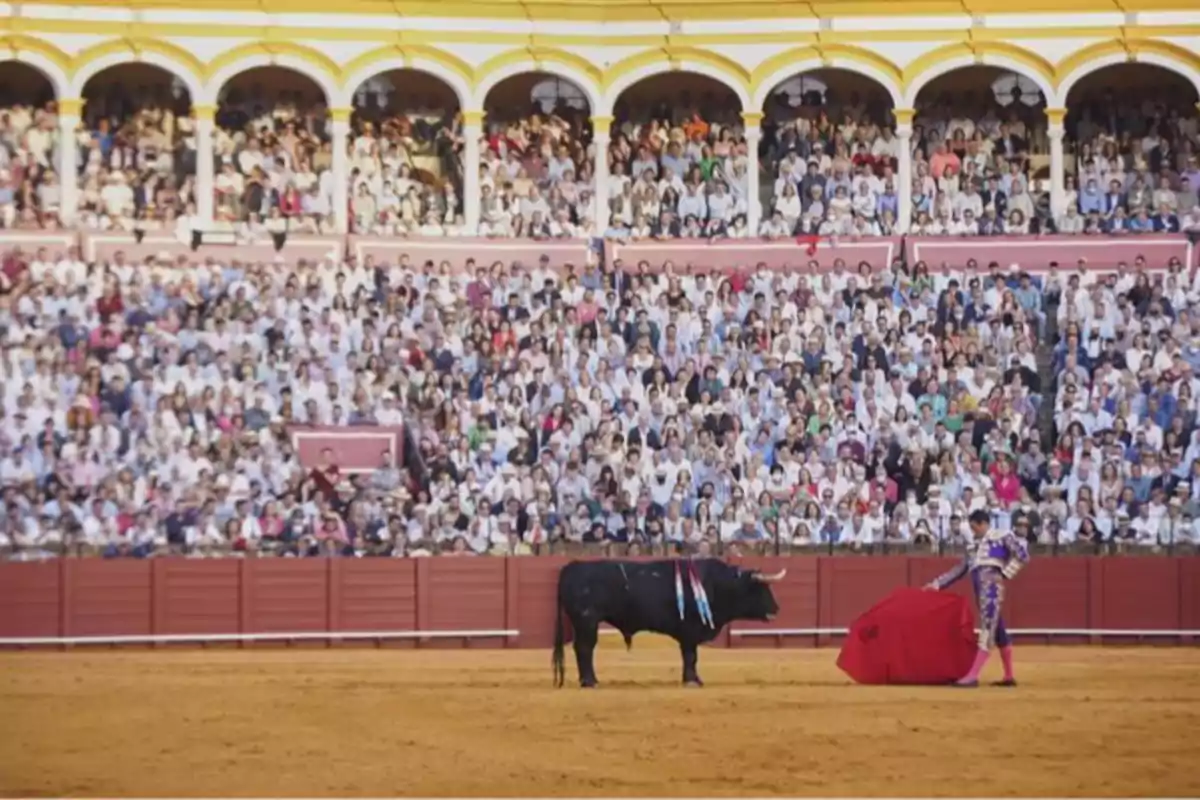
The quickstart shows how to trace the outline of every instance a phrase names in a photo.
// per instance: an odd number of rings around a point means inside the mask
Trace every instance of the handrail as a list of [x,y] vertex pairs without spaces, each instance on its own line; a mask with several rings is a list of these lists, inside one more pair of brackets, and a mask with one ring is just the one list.
[[419,630],[415,631],[275,632],[228,634],[180,634],[47,637],[0,637],[0,646],[86,645],[205,643],[272,641],[327,641],[350,640],[482,638],[512,638],[520,636],[520,630],[497,629],[493,630]]

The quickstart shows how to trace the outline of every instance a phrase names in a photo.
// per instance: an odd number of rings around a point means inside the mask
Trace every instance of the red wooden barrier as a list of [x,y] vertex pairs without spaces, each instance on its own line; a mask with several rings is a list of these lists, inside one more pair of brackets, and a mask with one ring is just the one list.
[[605,241],[606,255],[610,261],[623,260],[625,268],[632,269],[641,261],[646,261],[651,272],[660,272],[666,262],[673,262],[677,274],[686,274],[690,270],[718,270],[727,271],[753,269],[760,263],[775,271],[808,271],[814,263],[819,270],[831,270],[840,259],[848,270],[857,271],[859,263],[866,261],[877,271],[889,269],[894,258],[901,256],[902,242],[901,237],[875,237],[862,239],[836,241],[825,237],[811,254],[807,247],[793,240],[769,241],[757,240],[724,240],[711,242],[703,240],[642,241],[627,243]]
[[[815,628],[819,622],[820,590],[819,564],[822,559],[814,558],[746,558],[741,561],[744,566],[773,574],[786,567],[788,571],[784,581],[773,586],[773,592],[780,609],[778,616],[770,622],[739,622],[736,627],[740,630],[792,629]],[[815,639],[810,636],[779,635],[775,636],[729,637],[729,645],[737,647],[813,646]]]
[[[431,632],[401,646],[548,647],[553,641],[557,576],[566,558],[526,558],[153,560],[149,561],[63,560],[46,563],[0,563],[0,639],[145,636],[198,636],[244,634],[322,634],[328,632]],[[1200,630],[1200,559],[1193,557],[1037,558],[1012,585],[1005,609],[1009,626],[1022,629],[1159,631]],[[743,565],[773,572],[787,566],[788,578],[774,588],[781,612],[771,623],[741,622],[732,627],[739,631],[843,628],[895,586],[921,586],[953,564],[953,559],[924,557],[742,558]],[[828,634],[731,635],[728,630],[713,644],[739,647],[808,646],[833,642]],[[1097,641],[1101,636],[1080,634],[1075,641]],[[966,579],[954,591],[970,593]]]
[[1172,258],[1179,258],[1185,266],[1191,266],[1194,249],[1186,236],[1166,234],[1139,236],[1018,236],[980,239],[959,237],[905,237],[904,245],[908,262],[914,264],[923,259],[935,272],[943,262],[961,268],[971,259],[975,259],[983,270],[994,260],[1004,270],[1015,268],[1036,272],[1046,272],[1051,262],[1057,262],[1061,269],[1074,271],[1080,259],[1085,260],[1087,270],[1112,270],[1123,263],[1132,268],[1138,256],[1145,258],[1147,269],[1164,270]]

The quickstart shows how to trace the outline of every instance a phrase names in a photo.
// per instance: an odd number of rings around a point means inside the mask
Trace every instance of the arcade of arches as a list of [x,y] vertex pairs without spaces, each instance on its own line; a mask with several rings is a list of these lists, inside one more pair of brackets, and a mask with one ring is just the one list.
[[[1197,130],[1195,86],[1178,73],[1150,64],[1115,64],[1084,75],[1048,103],[1045,87],[1031,76],[993,66],[966,66],[934,77],[916,90],[911,108],[897,107],[895,91],[858,71],[826,67],[791,74],[763,93],[761,107],[748,106],[743,92],[708,75],[676,70],[639,79],[608,97],[551,71],[514,73],[487,87],[480,99],[418,69],[396,69],[368,77],[351,91],[349,105],[330,106],[327,89],[308,76],[283,66],[256,67],[234,74],[211,95],[216,102],[195,104],[187,83],[164,68],[145,63],[112,65],[87,79],[78,99],[55,98],[54,84],[34,66],[9,60],[0,64],[0,104],[3,120],[0,225],[33,228],[72,224],[94,229],[247,225],[267,231],[352,232],[398,235],[586,236],[596,234],[690,236],[819,233],[862,235],[916,230],[954,232],[947,223],[988,218],[1017,232],[1085,224],[1110,189],[1142,198],[1123,213],[1182,213],[1195,207]],[[968,198],[946,215],[939,203],[966,194]]]

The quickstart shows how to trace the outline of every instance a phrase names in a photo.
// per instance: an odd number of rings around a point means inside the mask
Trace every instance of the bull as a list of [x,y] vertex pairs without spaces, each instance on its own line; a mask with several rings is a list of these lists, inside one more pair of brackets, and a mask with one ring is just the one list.
[[[595,687],[594,654],[600,623],[606,623],[621,632],[628,648],[634,634],[644,631],[664,634],[678,641],[683,661],[682,678],[684,685],[702,686],[697,670],[698,646],[717,637],[726,624],[734,620],[770,621],[779,610],[770,586],[784,577],[786,569],[774,575],[742,569],[714,558],[679,561],[630,562],[615,560],[571,561],[559,573],[554,650],[552,660],[555,685],[560,688],[565,680],[564,645],[566,638],[564,623],[569,621],[581,687]],[[693,574],[702,588],[698,599],[691,579]],[[680,591],[683,596],[683,617],[680,616]]]

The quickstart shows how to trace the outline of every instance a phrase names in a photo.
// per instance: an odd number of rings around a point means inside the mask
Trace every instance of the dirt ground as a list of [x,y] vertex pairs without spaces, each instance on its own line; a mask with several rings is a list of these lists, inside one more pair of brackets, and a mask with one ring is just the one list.
[[666,641],[642,635],[627,654],[618,638],[607,637],[597,658],[601,689],[552,688],[549,651],[306,649],[107,651],[0,654],[0,796],[168,796],[723,795],[1198,796],[1200,788],[1200,650],[1187,648],[1017,648],[1020,689],[879,688],[851,686],[834,665],[836,650],[702,650],[700,663],[705,689],[680,688],[678,652]]

